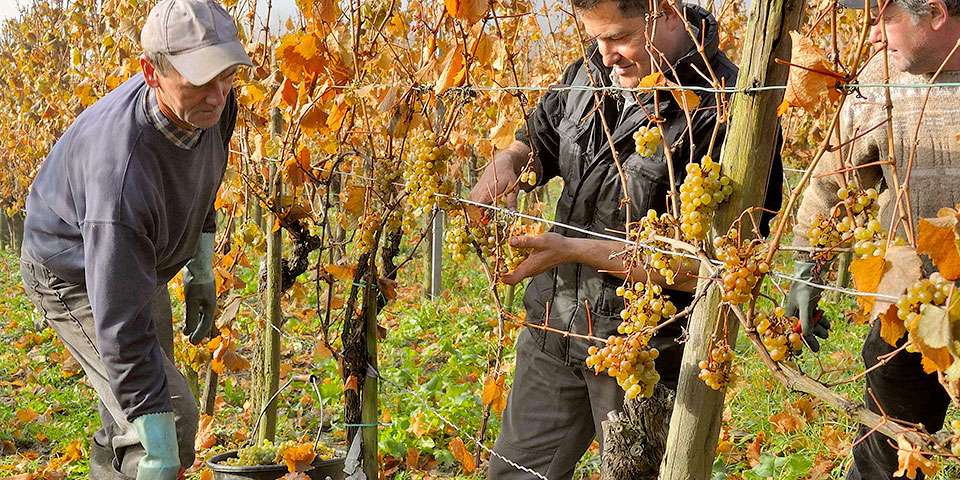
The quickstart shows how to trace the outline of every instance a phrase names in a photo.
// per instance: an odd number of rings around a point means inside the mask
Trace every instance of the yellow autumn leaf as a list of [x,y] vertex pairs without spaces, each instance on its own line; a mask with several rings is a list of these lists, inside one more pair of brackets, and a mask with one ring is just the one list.
[[670,91],[679,106],[688,112],[695,110],[700,105],[700,97],[693,91],[680,88],[681,86],[677,84],[670,83],[669,85],[679,87]]
[[666,85],[666,80],[661,72],[656,72],[645,76],[640,79],[637,89],[641,92],[648,91],[653,87],[664,86]]
[[465,21],[468,25],[472,25],[481,19],[486,13],[489,8],[489,0],[443,0],[448,14],[454,18]]
[[441,73],[434,87],[434,92],[439,95],[451,87],[458,86],[462,83],[465,77],[464,57],[458,46],[454,46],[444,57],[441,63]]
[[335,278],[339,282],[349,283],[353,281],[354,276],[357,267],[354,265],[335,265],[332,264],[324,266],[324,270]]
[[504,115],[495,127],[490,131],[491,141],[497,149],[501,149],[505,148],[513,142],[515,138],[515,132],[524,120],[521,118],[511,118],[505,115]]

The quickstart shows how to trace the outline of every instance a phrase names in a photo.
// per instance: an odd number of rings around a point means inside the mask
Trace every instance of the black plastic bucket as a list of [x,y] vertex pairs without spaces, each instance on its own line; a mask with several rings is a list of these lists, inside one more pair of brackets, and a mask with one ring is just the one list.
[[[237,466],[224,464],[226,460],[237,457],[237,451],[231,451],[211,457],[207,462],[207,466],[213,471],[214,480],[275,480],[282,477],[288,473],[286,465]],[[345,476],[344,471],[345,457],[326,460],[316,459],[313,463],[314,468],[306,473],[313,480],[344,480]]]

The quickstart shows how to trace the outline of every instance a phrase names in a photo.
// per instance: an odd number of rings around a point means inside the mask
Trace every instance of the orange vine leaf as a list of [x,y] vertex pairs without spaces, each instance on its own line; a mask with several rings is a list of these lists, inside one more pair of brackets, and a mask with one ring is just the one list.
[[826,58],[825,53],[808,38],[795,31],[790,31],[792,45],[789,75],[784,100],[789,106],[798,106],[808,110],[812,110],[823,103],[825,94],[828,102],[832,103],[839,98],[839,79],[842,75],[833,70]]
[[922,471],[925,475],[930,476],[936,474],[939,469],[939,465],[931,459],[924,457],[919,448],[915,446],[903,436],[897,436],[897,442],[898,470],[892,475],[900,477],[906,476],[906,478],[913,479],[917,478],[917,470]]
[[460,437],[458,436],[449,442],[449,448],[454,457],[461,465],[465,473],[469,474],[476,470],[476,465],[473,458]]
[[947,279],[953,281],[960,278],[960,242],[957,235],[958,223],[958,216],[956,210],[945,208],[940,210],[936,218],[928,219],[920,219],[917,229],[917,249],[918,253],[927,255],[938,268],[941,274]]

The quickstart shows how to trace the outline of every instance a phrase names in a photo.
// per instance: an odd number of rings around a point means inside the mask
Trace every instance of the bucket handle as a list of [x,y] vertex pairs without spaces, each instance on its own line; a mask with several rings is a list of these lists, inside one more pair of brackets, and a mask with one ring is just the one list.
[[323,402],[318,383],[318,377],[313,374],[307,375],[302,374],[298,375],[294,375],[273,394],[258,416],[256,423],[250,437],[244,445],[247,446],[251,445],[257,433],[261,420],[269,407],[283,390],[287,388],[293,381],[308,382],[313,385],[320,408],[320,426],[315,437],[314,448],[315,452],[319,445],[321,433],[323,426]]

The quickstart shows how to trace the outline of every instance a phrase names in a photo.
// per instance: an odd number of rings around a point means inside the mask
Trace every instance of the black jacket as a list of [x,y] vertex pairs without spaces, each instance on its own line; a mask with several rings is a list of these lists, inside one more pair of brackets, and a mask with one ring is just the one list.
[[[718,114],[716,93],[696,91],[701,103],[691,114],[691,124],[669,91],[649,92],[639,95],[640,106],[635,103],[624,109],[624,97],[619,90],[603,93],[599,109],[593,91],[566,90],[546,93],[515,138],[531,146],[544,168],[541,184],[558,175],[565,181],[555,217],[558,222],[609,235],[625,231],[626,211],[620,206],[623,195],[620,177],[599,116],[605,116],[626,177],[631,206],[630,221],[638,221],[650,208],[664,213],[669,189],[668,170],[663,152],[665,145],[671,148],[677,185],[682,182],[685,163],[699,161],[707,153]],[[549,318],[550,327],[586,335],[590,330],[589,315],[593,336],[604,338],[616,332],[624,302],[614,291],[624,280],[582,264],[569,263],[534,277],[528,286],[524,300],[528,322],[538,324]],[[718,48],[718,29],[715,19],[700,7],[688,5],[686,10],[691,27],[703,31],[705,54],[711,64],[708,70],[701,55],[694,48],[665,73],[668,79],[685,86],[711,87],[710,81],[702,77],[711,71],[729,87],[735,86],[737,68]],[[532,332],[545,352],[572,365],[583,365],[590,342],[537,329]],[[676,368],[661,369],[661,365],[679,364],[681,348],[672,340],[681,334],[682,325],[676,324],[662,330],[650,343],[662,351],[657,364],[664,382],[671,387],[676,384]],[[664,138],[654,155],[645,159],[637,153],[632,135],[640,126],[648,124],[647,114],[655,115],[655,96],[659,101],[659,112],[663,119]],[[561,82],[565,85],[591,85],[582,57],[566,68]],[[603,66],[596,46],[592,45],[587,53],[596,85],[611,85],[610,69]],[[780,203],[781,164],[778,157],[772,172],[766,207],[777,210]],[[683,309],[693,298],[689,293],[665,290],[678,309]],[[569,237],[586,237],[582,233],[563,227],[553,227],[553,231]],[[721,124],[712,156],[717,160],[726,126]]]

